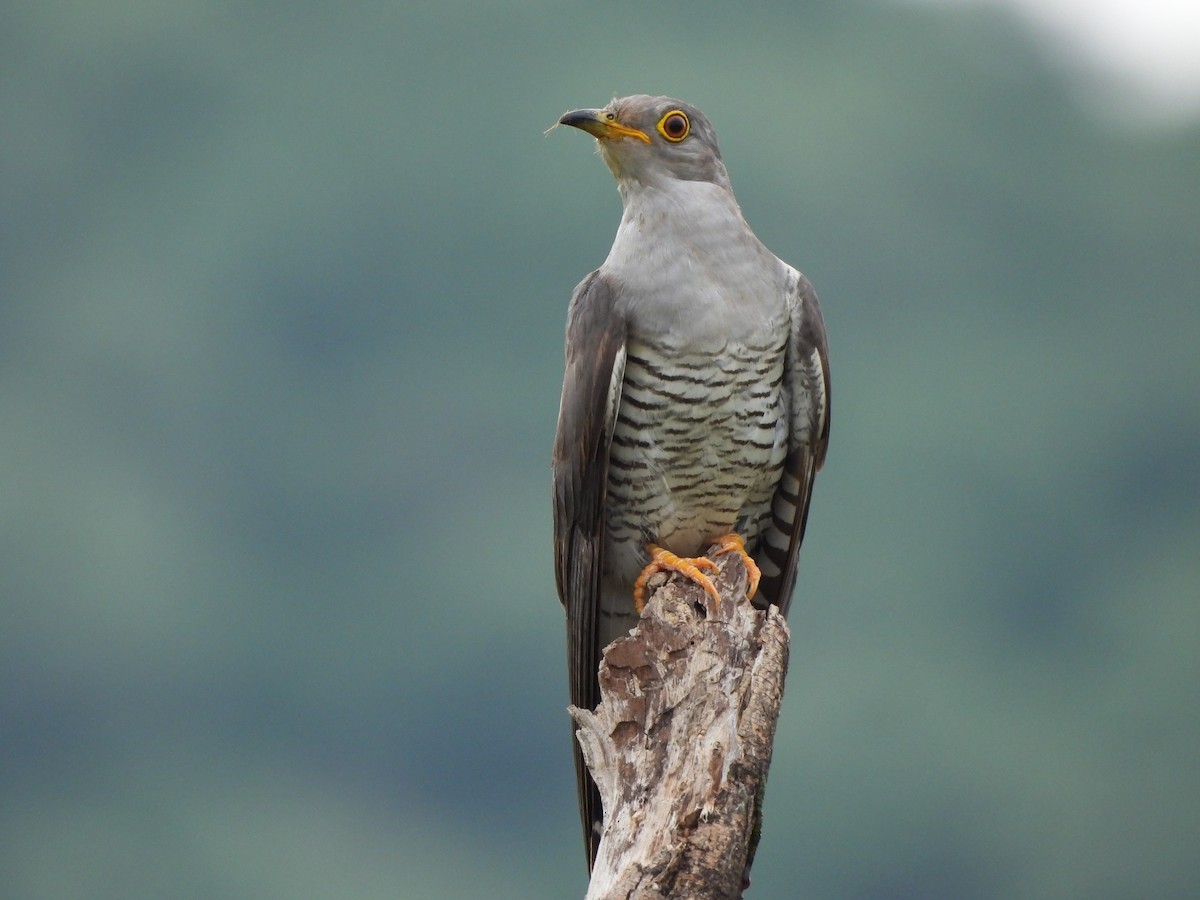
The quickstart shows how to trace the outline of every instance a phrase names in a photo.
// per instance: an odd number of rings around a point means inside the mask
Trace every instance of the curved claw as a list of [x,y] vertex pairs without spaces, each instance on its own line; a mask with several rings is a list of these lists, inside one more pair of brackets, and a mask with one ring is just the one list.
[[648,544],[647,548],[651,558],[649,563],[642,571],[635,583],[633,592],[636,611],[640,614],[645,607],[648,581],[656,573],[662,571],[678,572],[702,587],[713,599],[715,606],[719,606],[720,600],[717,590],[710,577],[704,573],[701,569],[717,570],[717,566],[707,557],[686,558],[680,557],[654,544]]
[[714,539],[714,543],[720,546],[720,553],[735,552],[740,554],[747,573],[747,598],[752,599],[757,591],[761,575],[761,571],[758,566],[745,550],[744,540],[737,534],[732,532]]

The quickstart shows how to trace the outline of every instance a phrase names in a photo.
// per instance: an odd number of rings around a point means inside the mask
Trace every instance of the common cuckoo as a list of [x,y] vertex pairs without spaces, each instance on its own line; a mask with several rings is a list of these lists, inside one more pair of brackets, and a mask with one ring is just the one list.
[[[803,274],[774,256],[750,230],[733,195],[712,126],[697,108],[672,98],[638,95],[614,100],[602,109],[580,109],[558,120],[595,136],[601,156],[616,179],[624,213],[605,262],[578,285],[571,300],[566,330],[565,375],[553,455],[555,564],[558,591],[566,612],[571,703],[590,710],[599,703],[597,673],[602,648],[636,624],[647,574],[664,568],[680,571],[712,591],[703,554],[712,543],[747,556],[751,580],[761,570],[755,605],[775,604],[785,613],[792,594],[815,474],[825,458],[830,422],[829,372],[824,325],[815,293]],[[602,813],[600,799],[576,745],[575,761],[589,869],[596,856]]]

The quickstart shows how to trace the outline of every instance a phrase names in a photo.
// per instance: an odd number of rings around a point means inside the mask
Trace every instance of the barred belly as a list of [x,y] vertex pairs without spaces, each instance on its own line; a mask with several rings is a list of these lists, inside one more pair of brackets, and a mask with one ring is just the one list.
[[786,338],[776,331],[759,342],[729,343],[708,353],[685,352],[635,339],[628,343],[622,393],[610,451],[606,521],[605,568],[612,583],[630,585],[646,562],[645,544],[652,541],[681,556],[701,555],[712,538],[737,530],[751,551],[771,514],[771,500],[788,448],[782,385]]

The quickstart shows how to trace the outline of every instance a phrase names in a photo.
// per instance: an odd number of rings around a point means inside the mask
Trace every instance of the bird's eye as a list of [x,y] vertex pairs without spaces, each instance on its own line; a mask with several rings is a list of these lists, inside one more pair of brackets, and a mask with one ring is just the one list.
[[690,123],[686,114],[679,110],[672,110],[663,116],[657,124],[657,129],[662,136],[672,142],[679,142],[685,139],[690,132]]

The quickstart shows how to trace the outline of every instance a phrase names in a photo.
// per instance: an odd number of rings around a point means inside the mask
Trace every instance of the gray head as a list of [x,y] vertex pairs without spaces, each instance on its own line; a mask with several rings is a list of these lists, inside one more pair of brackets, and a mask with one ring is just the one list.
[[581,109],[563,114],[558,123],[579,128],[595,136],[604,161],[620,183],[638,182],[645,185],[662,186],[670,180],[711,182],[729,189],[729,180],[721,158],[714,130],[706,117],[693,106],[673,98],[634,95],[613,100],[602,109]]

